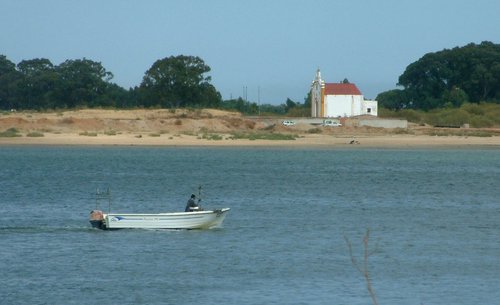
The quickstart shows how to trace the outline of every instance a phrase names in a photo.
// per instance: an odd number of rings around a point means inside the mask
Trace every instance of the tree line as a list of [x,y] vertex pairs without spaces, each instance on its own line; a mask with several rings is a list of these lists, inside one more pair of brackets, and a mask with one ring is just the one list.
[[[23,60],[16,65],[4,55],[0,55],[0,109],[26,109],[37,110],[106,107],[113,108],[159,107],[164,108],[214,108],[236,110],[248,115],[267,114],[285,114],[293,116],[310,116],[310,91],[302,103],[295,102],[290,99],[279,105],[258,105],[242,98],[223,100],[221,95],[211,83],[210,68],[200,57],[182,55],[163,58],[156,61],[145,73],[140,85],[127,90],[112,82],[113,74],[105,69],[101,63],[86,59],[67,60],[56,66],[50,60],[43,58]],[[457,108],[466,103],[492,102],[500,104],[500,45],[485,41],[480,44],[471,43],[465,46],[426,54],[416,62],[410,64],[399,78],[398,85],[404,89],[395,89],[380,93],[377,97],[380,107],[391,110],[413,109],[426,111],[437,108]]]
[[263,113],[284,114],[292,107],[300,107],[301,103],[296,103],[288,99],[284,105],[260,105],[240,98],[223,101],[221,95],[211,83],[210,68],[200,57],[183,55],[167,57],[156,61],[145,73],[140,85],[127,90],[111,82],[113,74],[105,69],[100,62],[96,62],[86,58],[73,60],[67,60],[58,65],[54,65],[50,60],[43,58],[23,60],[16,65],[4,55],[0,55],[0,109],[38,110],[105,107],[114,108],[160,107],[165,108],[214,108],[236,110],[246,114],[255,114]]
[[429,110],[437,108],[457,108],[466,103],[477,103],[481,102],[500,103],[500,45],[486,41],[479,44],[472,43],[463,47],[459,47],[426,54],[417,61],[409,65],[399,78],[398,85],[404,88],[392,90],[378,94],[377,99],[381,107],[392,110],[410,109],[421,110]]

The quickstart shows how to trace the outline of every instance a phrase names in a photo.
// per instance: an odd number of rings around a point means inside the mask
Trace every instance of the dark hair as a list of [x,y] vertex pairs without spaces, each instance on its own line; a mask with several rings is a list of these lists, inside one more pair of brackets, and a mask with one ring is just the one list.
[[193,193],[191,196],[191,198],[195,198],[196,197]]

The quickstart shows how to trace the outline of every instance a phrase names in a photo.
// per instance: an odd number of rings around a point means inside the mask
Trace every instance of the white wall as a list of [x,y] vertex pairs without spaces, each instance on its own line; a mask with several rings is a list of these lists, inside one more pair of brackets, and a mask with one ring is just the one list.
[[364,100],[362,106],[362,114],[367,114],[375,116],[378,116],[378,102],[374,100]]
[[374,100],[364,100],[364,97],[361,95],[325,95],[325,117],[349,117],[370,114],[368,115],[378,116],[378,102]]
[[353,95],[326,95],[325,98],[325,117],[348,117],[360,115],[362,114],[363,96]]

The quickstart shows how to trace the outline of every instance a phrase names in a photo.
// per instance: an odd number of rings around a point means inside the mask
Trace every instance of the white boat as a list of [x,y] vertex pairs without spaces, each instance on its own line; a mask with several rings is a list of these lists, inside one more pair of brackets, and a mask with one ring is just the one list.
[[209,229],[221,226],[230,208],[223,208],[223,209],[189,212],[179,212],[148,214],[134,214],[112,213],[104,213],[99,210],[93,210],[90,215],[90,222],[93,227],[106,230],[111,229],[137,228],[144,229]]
[[[99,200],[107,199],[109,205],[108,210],[111,211],[111,194],[109,189],[104,192],[100,192],[98,188],[96,195],[96,209],[91,211],[90,216],[90,222],[92,227],[105,230],[114,229],[124,229],[128,228],[147,229],[209,229],[221,226],[230,208],[226,208],[210,210],[203,210],[197,204],[193,207],[189,207],[190,212],[174,212],[149,214],[145,213],[141,214],[129,213],[104,213],[99,208]],[[201,198],[201,187],[200,185],[198,198]],[[199,199],[198,202],[202,201]]]

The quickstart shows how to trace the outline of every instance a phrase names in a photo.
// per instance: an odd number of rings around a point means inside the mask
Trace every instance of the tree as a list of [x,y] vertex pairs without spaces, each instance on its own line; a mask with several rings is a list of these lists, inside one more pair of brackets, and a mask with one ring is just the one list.
[[20,73],[16,69],[15,64],[9,60],[4,55],[0,55],[0,109],[7,109],[18,108],[18,104],[16,100],[18,84],[21,78]]
[[246,101],[241,97],[237,99],[226,100],[221,103],[220,108],[230,110],[236,110],[247,115],[255,115],[259,113],[259,106],[255,103],[251,103],[253,102]]
[[296,107],[297,105],[298,104],[294,102],[294,101],[289,98],[288,97],[285,103],[285,107],[287,108],[285,108],[287,112]]
[[220,93],[210,83],[212,77],[204,75],[211,70],[209,66],[205,64],[203,60],[198,57],[179,55],[164,58],[155,62],[149,70],[145,74],[140,87],[142,94],[144,106],[152,106],[156,105],[168,108],[196,106],[205,107],[216,107],[220,105],[221,101]]
[[92,107],[98,105],[97,101],[99,97],[105,94],[108,87],[109,81],[113,78],[113,74],[105,70],[101,63],[83,58],[82,60],[67,60],[56,67],[58,77],[54,92],[56,101],[58,106],[72,108],[79,106],[87,106]]
[[386,91],[377,95],[376,99],[381,107],[393,110],[399,110],[407,108],[411,108],[411,104],[408,103],[405,94],[405,90],[397,89]]
[[53,92],[54,86],[57,80],[57,74],[52,63],[47,59],[43,59],[22,60],[17,66],[18,69],[22,76],[22,80],[19,83],[19,101],[23,108],[28,109],[38,109],[50,107],[51,101],[51,95]]
[[311,107],[311,103],[312,99],[311,90],[309,90],[305,98],[304,99],[304,107],[310,109]]
[[489,42],[483,42],[478,45],[472,43],[462,47],[457,47],[450,50],[446,49],[438,52],[425,54],[422,58],[408,66],[405,71],[399,78],[399,84],[404,87],[405,99],[404,104],[409,105],[414,108],[427,110],[448,105],[459,106],[463,103],[469,101],[473,102],[490,101],[500,102],[500,45]]

